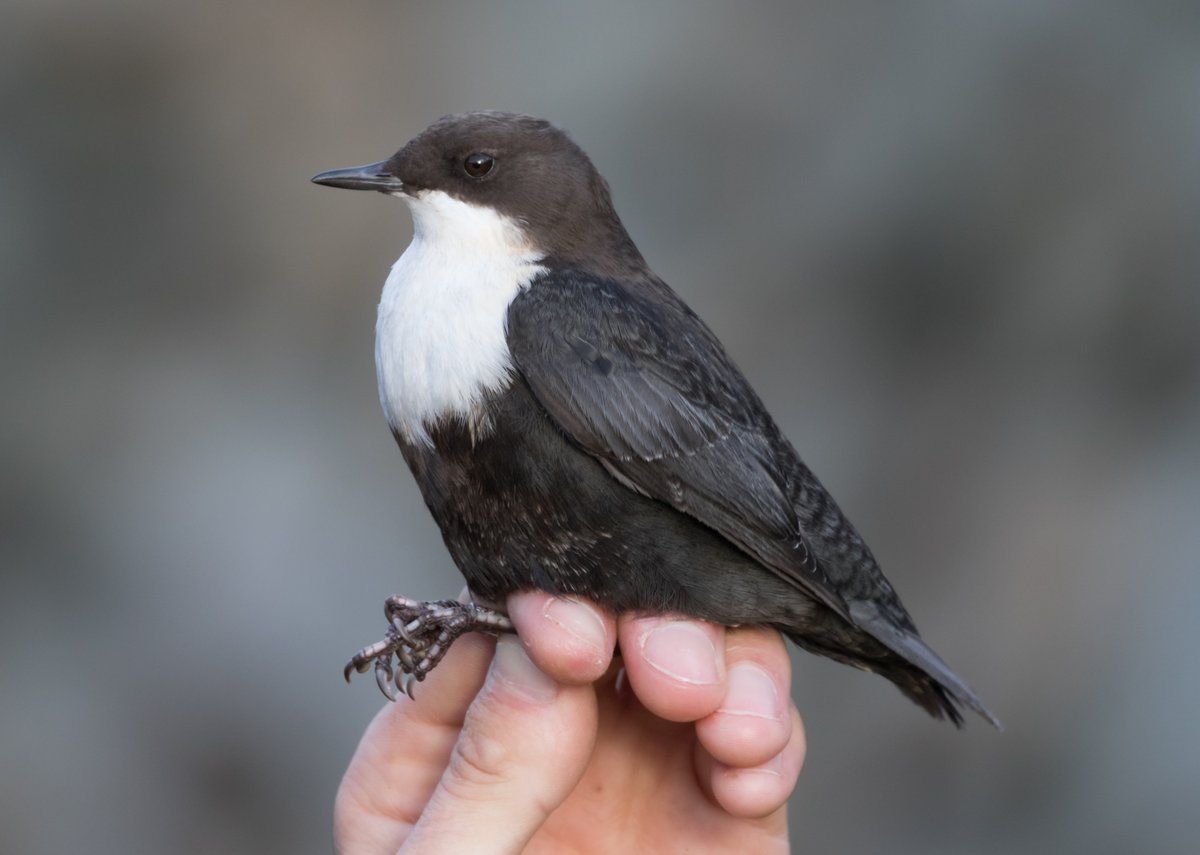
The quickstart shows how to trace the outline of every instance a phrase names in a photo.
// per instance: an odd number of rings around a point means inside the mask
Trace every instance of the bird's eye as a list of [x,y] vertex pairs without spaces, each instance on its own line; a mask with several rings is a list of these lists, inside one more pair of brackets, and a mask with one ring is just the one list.
[[467,157],[463,165],[464,171],[470,176],[474,178],[479,178],[490,172],[494,166],[495,160],[493,156],[482,153],[475,153]]

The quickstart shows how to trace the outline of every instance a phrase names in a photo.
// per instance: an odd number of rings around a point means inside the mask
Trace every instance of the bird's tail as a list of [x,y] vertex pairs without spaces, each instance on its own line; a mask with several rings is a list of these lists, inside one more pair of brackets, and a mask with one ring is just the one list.
[[[896,673],[882,672],[913,700],[940,718],[939,710],[961,728],[961,717],[955,707],[956,703],[967,707],[998,729],[1003,729],[1000,721],[983,703],[976,693],[914,632],[908,631],[883,618],[870,603],[851,603],[849,610],[854,623],[881,642],[903,661],[892,668]],[[904,669],[905,663],[913,667]]]
[[792,635],[793,640],[802,647],[850,665],[877,673],[893,682],[905,695],[937,719],[947,719],[958,727],[964,725],[960,707],[967,707],[999,730],[1003,728],[999,720],[984,704],[975,692],[914,632],[910,632],[881,617],[870,604],[861,610],[853,603],[849,608],[854,624],[880,644],[861,647],[850,653],[844,648],[825,649],[815,639]]

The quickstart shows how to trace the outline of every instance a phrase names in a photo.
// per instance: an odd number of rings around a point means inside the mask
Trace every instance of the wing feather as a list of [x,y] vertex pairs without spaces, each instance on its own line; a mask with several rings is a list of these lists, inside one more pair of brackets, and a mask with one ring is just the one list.
[[508,341],[515,365],[547,413],[574,442],[598,459],[623,484],[694,517],[775,572],[849,619],[847,603],[823,570],[802,531],[793,502],[789,500],[788,470],[780,467],[779,455],[792,453],[751,388],[710,331],[665,285],[655,281],[625,285],[580,274],[559,272],[541,277],[513,301],[508,313]]

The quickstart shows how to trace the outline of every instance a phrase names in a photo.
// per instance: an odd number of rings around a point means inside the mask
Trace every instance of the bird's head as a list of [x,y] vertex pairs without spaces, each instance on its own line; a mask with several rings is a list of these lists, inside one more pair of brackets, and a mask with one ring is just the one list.
[[571,264],[597,257],[636,257],[640,261],[613,208],[609,188],[584,151],[561,130],[545,120],[524,115],[489,111],[450,115],[437,121],[386,160],[365,166],[325,171],[311,179],[316,183],[332,187],[383,192],[404,199],[412,210],[417,234],[453,234],[457,241],[487,240],[498,222],[516,226],[536,254]]

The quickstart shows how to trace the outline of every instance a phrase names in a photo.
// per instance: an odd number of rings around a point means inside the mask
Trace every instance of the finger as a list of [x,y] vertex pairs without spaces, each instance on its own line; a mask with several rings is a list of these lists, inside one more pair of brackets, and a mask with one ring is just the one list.
[[725,694],[724,627],[705,622],[669,616],[640,617],[622,616],[618,622],[618,635],[625,669],[631,685],[640,702],[657,716],[675,722],[695,721],[715,712]]
[[786,804],[794,788],[804,760],[806,745],[804,730],[797,710],[792,706],[790,712],[792,721],[790,738],[782,752],[764,763],[754,766],[743,767],[729,766],[714,759],[697,743],[696,762],[698,777],[714,802],[734,817],[759,820],[769,826],[775,823],[786,822]]
[[428,801],[450,757],[468,707],[482,686],[495,646],[494,638],[470,633],[457,640],[438,667],[416,688],[416,701],[401,693],[397,702],[386,702],[367,728],[342,781],[334,803],[334,837],[336,851],[344,854],[395,853]]
[[783,750],[791,737],[792,720],[789,709],[790,661],[781,636],[777,631],[761,627],[746,627],[727,630],[725,654],[727,673],[726,691],[718,709],[696,723],[697,736],[710,755],[725,765],[749,767],[765,763]]
[[542,671],[558,682],[573,685],[591,683],[603,676],[611,661],[616,641],[616,620],[603,609],[589,602],[573,598],[557,597],[541,590],[512,595],[508,601],[508,611],[530,656]]
[[535,666],[518,639],[505,635],[497,641],[495,656],[481,691],[469,709],[448,766],[402,851],[519,853],[548,816],[569,795],[583,773],[594,744],[597,725],[596,697],[591,686],[565,686],[555,683]]

